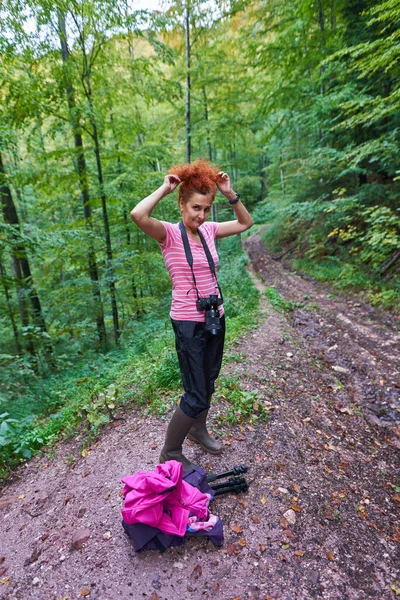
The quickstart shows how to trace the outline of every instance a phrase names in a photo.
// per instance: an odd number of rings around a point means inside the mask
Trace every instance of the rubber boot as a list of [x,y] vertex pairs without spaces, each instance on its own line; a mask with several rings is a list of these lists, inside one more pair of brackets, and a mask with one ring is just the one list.
[[197,419],[193,420],[196,422],[192,426],[187,436],[189,440],[196,442],[201,446],[203,450],[211,454],[216,455],[220,455],[223,450],[222,444],[213,438],[212,438],[207,429],[206,424],[208,410],[205,410]]
[[159,458],[161,464],[169,460],[174,460],[182,463],[184,472],[186,472],[198,467],[185,457],[182,452],[182,445],[190,429],[196,420],[186,416],[178,405],[169,423],[167,430],[165,442]]

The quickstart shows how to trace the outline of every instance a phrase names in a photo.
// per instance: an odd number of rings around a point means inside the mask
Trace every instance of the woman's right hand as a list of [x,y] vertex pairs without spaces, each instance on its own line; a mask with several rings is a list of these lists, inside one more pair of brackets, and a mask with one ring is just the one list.
[[175,190],[177,186],[181,183],[181,179],[176,175],[172,174],[169,174],[165,176],[163,185],[164,185],[167,194],[168,194]]

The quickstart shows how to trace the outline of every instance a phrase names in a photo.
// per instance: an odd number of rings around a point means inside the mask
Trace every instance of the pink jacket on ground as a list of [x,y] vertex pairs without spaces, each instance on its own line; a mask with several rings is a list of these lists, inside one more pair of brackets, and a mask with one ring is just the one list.
[[166,533],[180,536],[184,536],[187,527],[189,514],[194,514],[200,519],[206,520],[208,516],[208,508],[209,496],[202,493],[196,488],[182,480],[183,468],[181,463],[171,460],[163,464],[159,464],[153,472],[140,471],[136,474],[125,477],[121,480],[125,485],[122,492],[125,498],[124,507],[121,511],[123,519],[127,524],[142,523],[156,527]]

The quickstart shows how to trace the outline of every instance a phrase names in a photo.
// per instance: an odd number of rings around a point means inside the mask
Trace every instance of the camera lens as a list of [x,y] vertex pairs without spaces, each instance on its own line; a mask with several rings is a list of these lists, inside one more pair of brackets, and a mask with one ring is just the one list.
[[221,326],[220,321],[218,307],[213,306],[208,310],[206,311],[205,316],[205,331],[209,332],[213,335],[215,335],[221,330]]

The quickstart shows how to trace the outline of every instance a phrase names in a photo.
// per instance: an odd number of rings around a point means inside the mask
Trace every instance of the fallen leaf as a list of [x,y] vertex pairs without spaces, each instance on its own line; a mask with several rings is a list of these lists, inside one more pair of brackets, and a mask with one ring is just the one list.
[[196,580],[200,578],[202,575],[202,568],[200,564],[197,564],[194,569],[192,573],[191,577]]
[[5,561],[5,556],[1,556],[3,557],[0,557],[0,565],[4,563],[3,562]]
[[285,550],[289,548],[291,546],[287,543],[286,542],[282,543],[282,546],[281,546],[283,550]]
[[230,529],[234,532],[238,534],[242,533],[243,531],[242,527],[240,525],[232,524],[230,525]]
[[287,528],[289,524],[286,518],[285,517],[281,517],[279,521],[279,523],[284,529],[288,529]]
[[240,547],[245,547],[247,544],[246,539],[242,537],[242,538],[239,539],[238,543]]
[[296,512],[300,512],[302,511],[301,507],[297,504],[291,504],[290,507]]
[[326,555],[328,559],[328,560],[333,561],[335,560],[335,557],[333,553],[329,551],[325,553],[327,554]]
[[91,452],[87,449],[83,449],[81,453],[81,456],[84,457],[88,456],[90,453]]
[[261,552],[265,552],[266,548],[266,546],[262,544],[259,545],[260,549]]
[[284,529],[283,532],[283,534],[287,537],[292,540],[295,540],[296,538],[292,531],[289,529]]
[[297,494],[300,494],[301,493],[301,489],[299,485],[297,484],[293,484],[292,487]]
[[396,542],[400,543],[400,531],[396,531],[393,535],[393,536],[392,540],[393,538]]
[[323,466],[325,472],[330,473],[332,473],[332,470],[328,468],[325,464],[324,467]]
[[274,443],[274,441],[273,440],[269,440],[265,442],[265,445],[268,447],[272,446]]
[[238,553],[239,552],[237,547],[236,544],[232,544],[228,546],[227,547],[225,551],[226,553],[227,554],[231,556],[235,554],[236,556]]
[[395,596],[400,595],[400,590],[394,583],[391,587],[391,590],[397,595]]
[[398,502],[400,502],[400,494],[396,493],[395,495],[394,493],[393,499]]
[[260,517],[258,515],[254,515],[250,518],[252,519],[253,523],[258,524],[260,523]]
[[90,594],[90,589],[88,588],[82,588],[84,589],[80,590],[80,595],[83,596],[89,596]]
[[361,518],[368,518],[368,515],[364,507],[360,505],[358,508],[358,516]]
[[5,584],[11,579],[8,577],[3,578],[0,582],[0,584]]
[[156,443],[154,443],[150,445],[150,449],[156,449],[158,446],[158,444]]
[[279,557],[280,560],[283,561],[287,561],[286,557],[282,554],[280,554]]
[[265,505],[267,501],[268,500],[264,497],[261,498],[261,502],[264,506]]
[[294,555],[300,557],[304,556],[305,552],[306,551],[299,550],[295,550],[294,553]]
[[1,577],[6,573],[7,569],[8,568],[0,568],[0,577]]
[[246,501],[242,500],[239,500],[238,503],[242,508],[247,508],[247,504]]
[[25,497],[26,496],[22,494],[18,496],[18,499],[24,499]]
[[25,560],[24,565],[25,566],[27,566],[35,562],[39,559],[41,552],[42,551],[38,549],[34,549],[30,557]]
[[160,597],[156,591],[154,590],[151,595],[150,594],[149,600],[160,600]]

